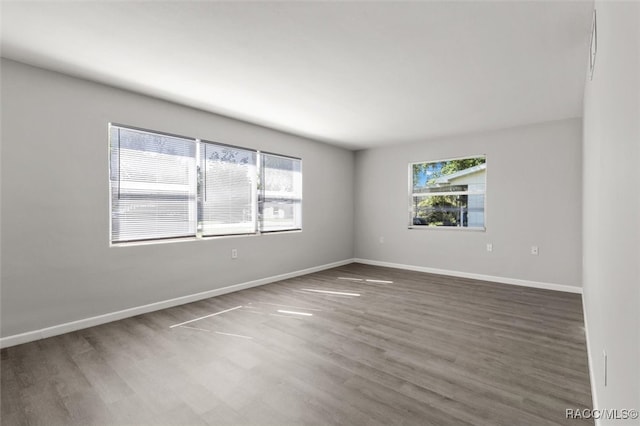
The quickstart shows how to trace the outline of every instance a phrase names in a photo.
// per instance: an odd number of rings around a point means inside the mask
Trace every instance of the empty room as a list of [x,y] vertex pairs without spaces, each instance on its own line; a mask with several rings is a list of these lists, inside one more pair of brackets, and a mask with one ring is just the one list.
[[640,425],[640,131],[640,2],[592,1],[256,1],[1,1],[0,268],[1,425]]

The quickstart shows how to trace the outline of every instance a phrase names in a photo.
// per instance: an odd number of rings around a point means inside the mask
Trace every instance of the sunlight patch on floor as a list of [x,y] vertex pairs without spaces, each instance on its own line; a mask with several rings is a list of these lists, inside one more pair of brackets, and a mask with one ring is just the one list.
[[319,293],[323,294],[334,295],[346,296],[355,297],[360,297],[361,295],[360,293],[342,292],[330,290],[308,289],[301,289],[302,291],[309,292]]

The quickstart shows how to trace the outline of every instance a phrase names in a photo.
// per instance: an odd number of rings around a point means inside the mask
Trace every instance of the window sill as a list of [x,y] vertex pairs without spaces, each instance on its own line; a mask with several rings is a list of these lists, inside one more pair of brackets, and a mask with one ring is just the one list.
[[289,234],[302,233],[302,229],[297,229],[293,230],[273,231],[261,233],[242,234],[230,235],[220,235],[197,237],[192,237],[172,238],[141,241],[137,241],[114,243],[110,242],[109,247],[124,247],[141,246],[162,244],[179,243],[198,241],[205,241],[234,238],[242,238],[263,236],[274,235]]
[[453,231],[458,232],[462,231],[479,232],[486,232],[486,227],[478,228],[480,227],[475,227],[471,228],[467,227],[457,227],[449,226],[451,227],[437,226],[409,226],[408,229],[411,230],[426,230],[449,231]]

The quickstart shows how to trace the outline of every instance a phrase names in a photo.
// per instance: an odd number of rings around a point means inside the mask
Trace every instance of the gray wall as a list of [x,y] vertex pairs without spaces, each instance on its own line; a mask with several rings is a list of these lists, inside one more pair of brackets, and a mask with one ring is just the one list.
[[[429,141],[419,144],[402,145],[359,151],[356,156],[356,258],[500,277],[580,287],[581,280],[581,119],[571,119],[503,130]],[[487,189],[486,232],[445,229],[408,229],[408,163],[444,159],[476,154],[487,154]],[[530,252],[532,244],[539,246],[539,256],[532,256]],[[486,252],[486,243],[493,243],[493,252]]]
[[[640,2],[625,3],[596,2],[597,16],[598,46],[595,70],[592,80],[587,79],[584,108],[584,209],[583,232],[584,246],[583,287],[594,385],[598,408],[640,408],[640,188],[640,30]],[[604,386],[603,349],[608,353],[608,385]],[[623,424],[620,420],[602,424]],[[638,424],[637,420],[628,423]]]
[[[7,336],[133,307],[352,258],[353,254],[353,184],[354,154],[349,151],[192,109],[2,59],[2,189],[2,261],[1,336]],[[109,248],[108,159],[107,125],[109,121],[301,157],[303,161],[303,232]],[[230,248],[238,248],[239,259],[231,261]]]

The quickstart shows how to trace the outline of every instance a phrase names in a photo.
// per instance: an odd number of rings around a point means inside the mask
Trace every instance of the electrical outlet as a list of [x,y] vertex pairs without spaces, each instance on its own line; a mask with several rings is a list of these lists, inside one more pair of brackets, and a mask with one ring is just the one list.
[[537,255],[539,254],[539,250],[538,246],[531,246],[531,254],[533,255]]
[[493,247],[492,243],[487,243],[486,245],[486,249],[488,252],[492,252],[493,251]]
[[238,250],[234,248],[234,249],[231,250],[231,258],[233,259],[237,259],[238,257]]

